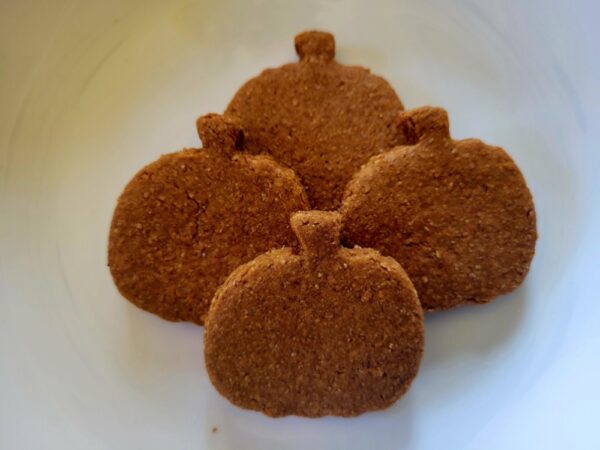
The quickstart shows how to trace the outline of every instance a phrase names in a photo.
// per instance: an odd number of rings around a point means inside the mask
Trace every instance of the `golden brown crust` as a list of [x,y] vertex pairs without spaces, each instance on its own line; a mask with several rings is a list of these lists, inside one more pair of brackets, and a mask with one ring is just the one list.
[[369,249],[343,249],[339,247],[339,214],[311,211],[293,214],[292,225],[302,244],[302,250],[298,253],[289,248],[271,251],[242,266],[232,273],[218,291],[209,312],[205,330],[205,360],[211,380],[220,393],[238,406],[260,411],[270,416],[298,415],[312,417],[328,415],[352,416],[390,406],[407,390],[417,373],[424,346],[423,314],[414,287],[397,262]]
[[129,183],[120,197],[114,213],[109,238],[109,266],[115,283],[122,294],[133,303],[168,320],[202,323],[216,289],[233,269],[272,248],[295,245],[296,241],[289,224],[290,213],[308,206],[306,195],[294,172],[278,165],[271,158],[236,153],[242,131],[235,123],[215,115],[208,115],[197,122],[205,148],[186,150],[164,156],[143,168]]
[[334,37],[328,33],[309,31],[296,36],[295,45],[301,62],[284,65],[279,68],[266,70],[242,86],[228,106],[225,114],[238,118],[245,131],[244,149],[254,153],[268,152],[279,162],[295,170],[306,188],[313,209],[335,209],[339,206],[344,187],[354,172],[373,155],[403,143],[405,138],[398,128],[398,118],[403,106],[388,82],[361,67],[341,65],[334,61]]
[[343,216],[343,242],[350,246],[357,245],[374,248],[398,260],[413,281],[424,309],[429,310],[447,309],[462,303],[483,303],[520,285],[527,273],[534,253],[537,235],[535,211],[532,198],[521,172],[507,153],[502,148],[489,146],[476,139],[454,141],[449,137],[447,113],[439,108],[425,107],[403,113],[402,125],[416,145],[399,147],[385,154],[374,157],[357,172],[347,186],[341,211]]

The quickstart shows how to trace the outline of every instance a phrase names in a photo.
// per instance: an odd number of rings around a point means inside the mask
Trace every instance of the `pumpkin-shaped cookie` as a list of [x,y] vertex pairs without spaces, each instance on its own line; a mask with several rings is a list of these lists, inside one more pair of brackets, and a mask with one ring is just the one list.
[[398,117],[404,107],[389,83],[363,67],[340,65],[334,59],[334,38],[330,33],[307,31],[295,37],[295,47],[301,61],[265,71],[242,86],[228,106],[225,114],[238,118],[245,132],[244,149],[255,153],[268,152],[279,162],[294,169],[305,186],[313,209],[335,209],[339,206],[344,188],[354,172],[373,155],[405,142],[398,128]]
[[350,246],[357,245],[378,249],[382,254],[394,257],[404,267],[415,286],[425,310],[447,309],[463,303],[484,303],[519,286],[527,274],[535,249],[536,235],[536,216],[531,194],[518,167],[503,149],[487,145],[476,139],[456,141],[450,138],[447,113],[441,108],[424,107],[403,113],[402,123],[407,136],[416,141],[416,145],[399,147],[381,155],[375,156],[356,173],[347,188],[341,210],[343,215],[343,242]]
[[291,224],[302,245],[300,253],[289,248],[271,251],[236,269],[219,289],[211,305],[205,329],[205,360],[211,380],[220,393],[238,406],[259,411],[271,416],[296,415],[314,417],[329,415],[350,416],[388,407],[406,391],[417,373],[424,346],[423,314],[414,287],[399,264],[371,249],[344,249],[339,244],[340,217],[338,213],[311,211],[292,215]]
[[122,295],[139,307],[169,320],[202,323],[216,289],[234,268],[270,249],[292,245],[297,242],[289,224],[290,213],[308,207],[306,195],[298,179],[291,170],[280,166],[267,156],[254,156],[237,152],[244,135],[238,125],[217,115],[209,115],[199,118],[197,124],[204,148],[186,150],[166,155],[143,168],[129,183],[120,197],[113,216],[109,239],[108,263],[115,283]]

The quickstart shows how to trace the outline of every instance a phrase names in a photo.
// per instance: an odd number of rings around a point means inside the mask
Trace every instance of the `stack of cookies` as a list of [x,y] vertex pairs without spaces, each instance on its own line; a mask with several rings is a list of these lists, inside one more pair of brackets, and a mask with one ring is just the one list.
[[520,286],[528,271],[537,239],[534,204],[522,174],[505,150],[474,139],[456,141],[450,137],[448,115],[442,108],[422,107],[407,112],[389,83],[363,68],[336,63],[334,39],[330,33],[311,31],[296,36],[295,47],[301,61],[263,72],[240,88],[223,115],[207,114],[195,123],[204,147],[167,154],[138,171],[119,198],[110,229],[108,259],[114,282],[123,296],[141,308],[172,321],[190,321],[205,326],[205,361],[212,383],[231,403],[272,416],[296,415],[314,417],[329,415],[350,416],[388,407],[404,394],[417,374],[424,346],[423,311],[445,310],[463,304],[483,304]]

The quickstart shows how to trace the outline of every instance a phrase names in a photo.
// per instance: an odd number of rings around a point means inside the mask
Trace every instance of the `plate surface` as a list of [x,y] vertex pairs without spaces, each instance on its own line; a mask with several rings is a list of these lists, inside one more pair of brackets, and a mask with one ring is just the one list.
[[[5,449],[396,449],[532,449],[599,449],[598,417],[600,358],[600,113],[599,4],[594,1],[383,1],[379,2],[329,1],[121,1],[26,0],[0,3],[0,390],[0,448]],[[521,289],[484,307],[467,307],[427,317],[426,352],[420,374],[409,393],[391,409],[353,419],[273,419],[235,408],[215,392],[207,378],[202,355],[202,327],[164,322],[124,302],[113,287],[106,265],[106,237],[116,197],[137,169],[164,153],[199,144],[194,125],[196,116],[211,111],[222,112],[239,85],[262,69],[294,60],[293,35],[311,27],[335,32],[340,62],[365,65],[390,80],[408,108],[430,103],[448,108],[454,137],[477,137],[506,148],[522,169],[534,195],[538,213],[540,238],[530,275]]]

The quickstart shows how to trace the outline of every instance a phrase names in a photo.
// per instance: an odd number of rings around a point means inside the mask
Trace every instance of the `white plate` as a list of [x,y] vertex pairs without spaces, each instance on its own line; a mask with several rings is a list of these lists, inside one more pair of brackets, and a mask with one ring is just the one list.
[[[381,2],[171,1],[107,1],[31,0],[0,3],[0,449],[366,449],[532,449],[599,449],[600,353],[600,182],[600,112],[599,3],[592,1],[385,1]],[[106,266],[106,238],[115,198],[137,169],[160,154],[199,144],[193,121],[202,113],[222,110],[241,83],[264,68],[294,60],[293,35],[309,27],[334,31],[340,62],[366,65],[392,82],[408,108],[430,103],[448,108],[455,137],[475,136],[505,147],[520,165],[534,194],[539,220],[540,237],[531,273],[522,289],[485,307],[464,308],[428,317],[426,352],[419,376],[408,394],[391,409],[353,419],[272,419],[233,407],[215,392],[207,378],[202,355],[202,328],[164,322],[133,307],[116,293]]]

